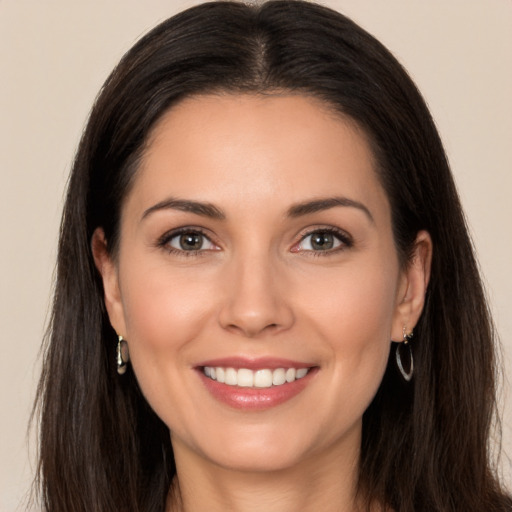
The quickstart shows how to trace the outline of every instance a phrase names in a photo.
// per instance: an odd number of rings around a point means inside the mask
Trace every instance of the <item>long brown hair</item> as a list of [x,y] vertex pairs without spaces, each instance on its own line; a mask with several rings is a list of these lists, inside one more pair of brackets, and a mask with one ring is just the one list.
[[118,244],[120,211],[155,122],[178,101],[186,96],[217,91],[263,93],[285,90],[315,96],[358,123],[370,138],[379,176],[391,203],[396,248],[405,266],[418,230],[428,230],[434,243],[432,274],[424,310],[415,331],[414,356],[416,372],[412,383],[402,381],[391,358],[380,389],[364,416],[359,491],[371,502],[376,500],[398,512],[474,512],[511,510],[512,501],[500,487],[490,459],[488,442],[495,411],[495,352],[493,330],[465,221],[443,147],[424,101],[404,69],[379,42],[347,18],[327,8],[307,2],[280,0],[253,6],[235,2],[211,2],[190,9],[170,18],[141,39],[124,57],[107,80],[93,108],[72,169],[61,226],[55,294],[39,391],[40,423],[39,483],[43,505],[48,512],[93,511],[164,511],[166,495],[176,470],[168,429],[147,404],[130,369],[124,377],[117,376],[115,365],[116,336],[106,316],[102,286],[91,255],[91,236],[98,225],[104,229],[110,250],[114,255]]

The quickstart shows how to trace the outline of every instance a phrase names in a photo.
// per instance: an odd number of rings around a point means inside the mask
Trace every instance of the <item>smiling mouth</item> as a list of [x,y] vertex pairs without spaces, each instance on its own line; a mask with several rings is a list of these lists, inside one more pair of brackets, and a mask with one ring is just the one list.
[[311,384],[319,370],[319,366],[285,359],[266,357],[255,359],[239,357],[226,358],[201,362],[195,368],[207,390],[217,400],[235,409],[243,411],[263,411],[287,402],[299,394]]
[[220,383],[233,386],[258,389],[276,387],[291,383],[305,377],[312,368],[292,368],[263,369],[253,370],[245,368],[236,369],[231,367],[222,367],[204,366],[202,369],[205,376]]

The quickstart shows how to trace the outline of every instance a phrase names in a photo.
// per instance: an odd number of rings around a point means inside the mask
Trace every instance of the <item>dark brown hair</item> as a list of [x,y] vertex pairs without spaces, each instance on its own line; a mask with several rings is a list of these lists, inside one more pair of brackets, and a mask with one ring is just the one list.
[[39,391],[40,423],[39,481],[44,509],[51,512],[92,511],[162,511],[175,467],[168,429],[145,402],[130,368],[124,378],[117,375],[115,365],[116,336],[105,312],[102,284],[91,256],[91,236],[98,225],[104,229],[110,251],[116,253],[121,208],[155,122],[183,97],[205,93],[224,92],[263,94],[284,91],[314,96],[326,102],[334,110],[355,120],[371,140],[379,175],[391,203],[395,244],[405,266],[418,230],[428,230],[434,242],[432,273],[425,308],[415,331],[414,354],[416,372],[412,383],[402,382],[391,357],[381,387],[364,416],[359,488],[368,501],[377,500],[398,512],[485,512],[511,510],[512,501],[500,487],[490,459],[488,442],[495,409],[495,351],[492,326],[461,207],[439,136],[423,99],[401,65],[378,41],[341,14],[313,3],[284,0],[250,6],[235,2],[210,2],[185,11],[157,26],[127,53],[105,83],[91,113],[73,165],[61,227],[55,294]]

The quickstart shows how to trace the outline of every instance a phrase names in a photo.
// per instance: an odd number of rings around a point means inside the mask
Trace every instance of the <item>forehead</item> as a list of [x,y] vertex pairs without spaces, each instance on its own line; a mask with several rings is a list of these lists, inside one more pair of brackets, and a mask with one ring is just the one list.
[[138,209],[169,195],[213,202],[252,204],[255,208],[266,201],[287,208],[287,203],[302,202],[305,197],[326,197],[335,193],[387,204],[387,199],[376,175],[373,155],[364,132],[350,119],[344,118],[318,99],[299,95],[273,96],[224,94],[190,97],[168,111],[153,129],[130,196],[135,196]]

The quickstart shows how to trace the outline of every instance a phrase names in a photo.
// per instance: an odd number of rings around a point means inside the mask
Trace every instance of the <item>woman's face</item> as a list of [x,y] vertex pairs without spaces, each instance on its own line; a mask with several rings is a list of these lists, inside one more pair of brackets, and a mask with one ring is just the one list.
[[212,95],[187,99],[168,112],[158,123],[122,212],[119,252],[115,264],[104,253],[96,258],[104,279],[107,306],[113,327],[128,341],[132,367],[147,401],[169,428],[177,459],[182,453],[229,468],[267,470],[283,468],[317,458],[358,453],[362,416],[378,388],[386,366],[391,339],[401,340],[403,327],[412,328],[420,312],[412,300],[425,277],[418,264],[401,271],[392,235],[390,205],[377,177],[368,143],[354,123],[336,116],[317,100],[299,96]]

